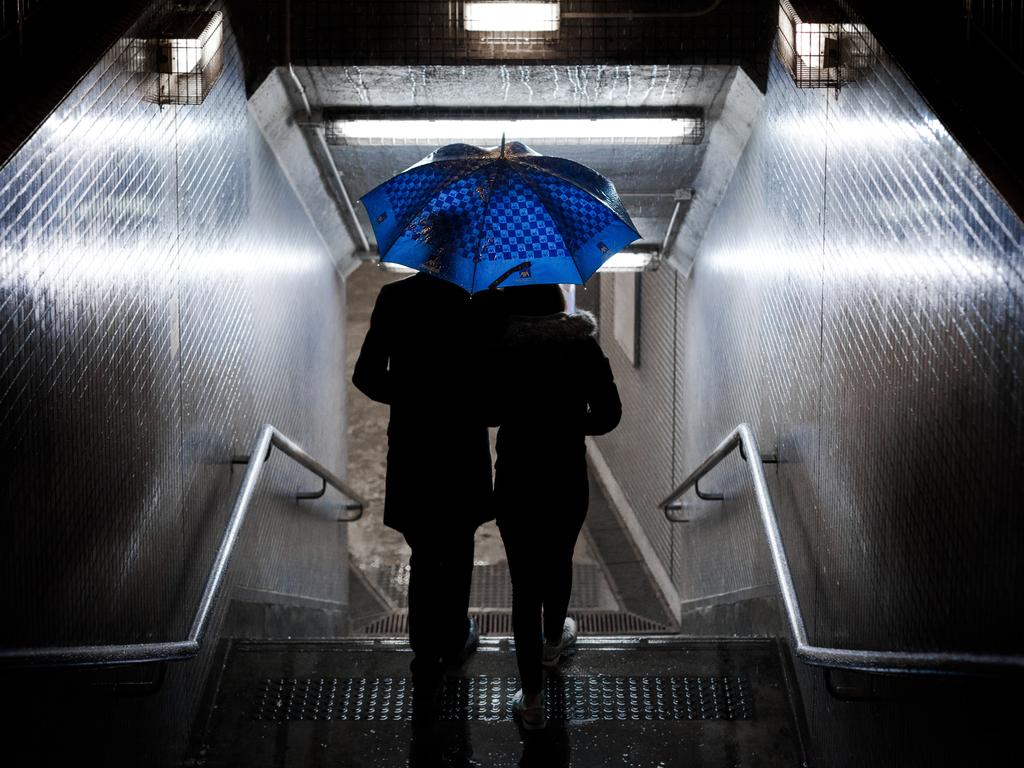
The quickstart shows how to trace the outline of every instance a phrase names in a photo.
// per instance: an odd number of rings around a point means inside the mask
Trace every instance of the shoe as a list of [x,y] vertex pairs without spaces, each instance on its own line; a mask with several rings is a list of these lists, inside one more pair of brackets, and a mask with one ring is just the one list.
[[527,730],[538,730],[546,727],[546,717],[543,691],[539,695],[539,703],[532,706],[526,706],[524,702],[524,694],[521,688],[515,695],[512,702],[512,709],[513,717],[519,720],[523,728]]
[[468,629],[465,641],[461,649],[454,654],[444,656],[444,663],[449,668],[457,668],[462,666],[466,661],[478,648],[480,639],[478,627],[474,619],[468,618]]
[[561,654],[567,649],[575,644],[577,639],[577,625],[574,619],[567,617],[564,622],[561,638],[556,643],[552,644],[546,641],[543,647],[542,663],[545,667],[552,668],[557,667],[561,659]]

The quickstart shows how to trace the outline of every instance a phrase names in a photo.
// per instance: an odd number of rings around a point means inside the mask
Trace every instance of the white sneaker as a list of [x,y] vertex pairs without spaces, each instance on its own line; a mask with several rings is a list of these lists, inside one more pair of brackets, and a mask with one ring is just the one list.
[[542,663],[545,667],[552,668],[557,667],[561,659],[561,654],[567,649],[575,644],[577,639],[577,623],[571,617],[567,617],[564,622],[561,638],[556,643],[552,644],[546,641],[543,647]]
[[519,720],[523,728],[527,730],[538,730],[546,727],[546,717],[543,691],[539,695],[539,703],[535,703],[531,706],[525,706],[524,701],[524,694],[521,688],[515,695],[512,702],[512,715]]

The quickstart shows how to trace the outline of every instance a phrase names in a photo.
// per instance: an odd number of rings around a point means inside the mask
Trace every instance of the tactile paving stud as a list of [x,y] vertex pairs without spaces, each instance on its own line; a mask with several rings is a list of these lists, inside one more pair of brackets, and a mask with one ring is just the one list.
[[[551,676],[546,683],[546,709],[549,720],[564,721],[747,720],[754,717],[748,682],[743,677],[673,677]],[[412,719],[412,684],[409,678],[282,678],[262,680],[254,698],[253,719],[279,722],[301,720],[400,721]],[[441,719],[459,721],[502,722],[512,720],[511,702],[520,684],[517,677],[480,676],[447,679],[442,698]]]

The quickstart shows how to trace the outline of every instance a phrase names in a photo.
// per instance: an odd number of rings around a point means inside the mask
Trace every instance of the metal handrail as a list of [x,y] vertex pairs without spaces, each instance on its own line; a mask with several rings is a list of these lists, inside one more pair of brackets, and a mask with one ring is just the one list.
[[349,498],[342,510],[356,514],[338,516],[337,522],[351,522],[360,518],[367,503],[340,479],[314,459],[300,446],[269,424],[265,424],[254,442],[250,457],[263,457],[263,461],[249,461],[249,457],[232,457],[232,463],[248,463],[246,470],[190,629],[187,639],[178,641],[108,645],[1,649],[0,660],[5,666],[85,665],[108,665],[157,662],[188,659],[196,655],[204,638],[212,608],[224,578],[238,536],[263,467],[274,447],[321,478],[323,486],[319,492],[297,493],[296,499],[309,499],[322,497],[328,483]]
[[[864,671],[899,673],[958,673],[1024,669],[1024,656],[951,652],[917,652],[862,650],[815,646],[808,642],[806,629],[781,535],[778,519],[773,507],[762,466],[771,461],[773,457],[762,457],[762,461],[747,461],[754,487],[761,518],[768,541],[776,577],[778,581],[790,629],[794,640],[796,656],[806,663],[817,666],[846,668]],[[761,457],[754,434],[747,424],[739,424],[679,486],[658,505],[670,522],[688,522],[672,514],[683,508],[678,499],[738,446],[745,457]]]

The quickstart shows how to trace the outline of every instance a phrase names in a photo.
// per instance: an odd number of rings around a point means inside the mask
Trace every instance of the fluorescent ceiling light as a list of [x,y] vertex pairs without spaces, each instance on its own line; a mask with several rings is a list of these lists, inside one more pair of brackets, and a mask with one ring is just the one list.
[[379,260],[375,263],[384,271],[400,274],[415,274],[418,270],[408,266],[396,263]]
[[460,142],[483,146],[498,145],[504,133],[508,141],[518,140],[530,144],[622,144],[626,145],[673,144],[699,144],[703,136],[703,119],[696,117],[673,118],[610,118],[588,119],[581,118],[507,119],[441,119],[435,120],[393,119],[389,120],[363,119],[334,121],[331,126],[331,138],[335,143],[376,146],[397,145],[439,145]]
[[559,30],[560,8],[558,2],[465,2],[464,7],[464,26],[467,31],[478,32],[553,32]]
[[653,250],[630,250],[622,251],[613,255],[599,268],[597,272],[631,272],[644,271],[655,267],[658,259],[658,251]]
[[[599,268],[597,272],[636,272],[650,270],[656,266],[658,259],[658,252],[654,249],[645,251],[637,250],[629,250],[620,252],[613,255]],[[383,261],[377,261],[379,267],[386,271],[401,274],[414,274],[417,270],[404,265]]]

